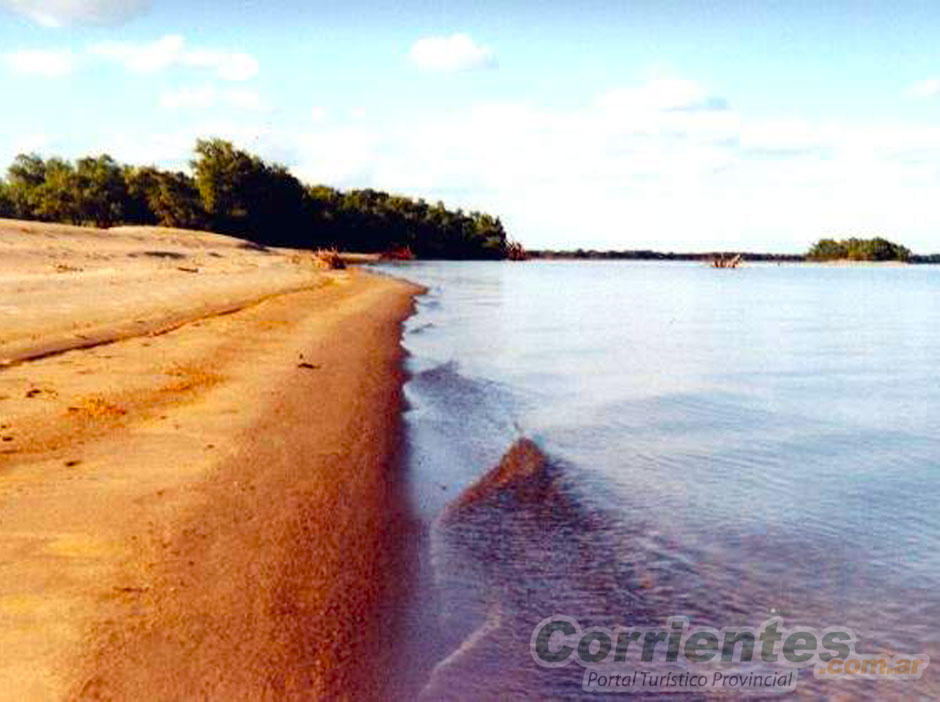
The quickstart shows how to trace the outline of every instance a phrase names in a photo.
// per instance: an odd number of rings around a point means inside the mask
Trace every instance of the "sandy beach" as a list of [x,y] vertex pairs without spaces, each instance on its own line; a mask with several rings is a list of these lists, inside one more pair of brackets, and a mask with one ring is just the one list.
[[415,287],[357,271],[321,271],[307,254],[257,248],[232,237],[140,228],[103,231],[4,221],[0,223],[0,456],[0,696],[4,699],[216,699],[373,698],[382,694],[381,670],[395,626],[394,604],[401,587],[401,540],[407,527],[394,468],[401,426],[400,322],[410,313]]

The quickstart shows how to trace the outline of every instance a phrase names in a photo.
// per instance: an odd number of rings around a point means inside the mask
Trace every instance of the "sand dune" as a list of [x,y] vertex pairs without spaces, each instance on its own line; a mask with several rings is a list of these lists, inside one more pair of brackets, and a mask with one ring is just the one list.
[[[404,524],[393,464],[398,439],[400,399],[400,322],[411,311],[412,286],[354,271],[318,272],[307,256],[284,251],[262,252],[230,237],[138,229],[105,232],[4,221],[0,225],[0,279],[4,288],[0,348],[11,365],[0,371],[0,694],[1,699],[293,699],[319,697],[379,698],[381,662],[394,631]],[[70,333],[116,342],[24,360],[59,348]],[[177,328],[152,336],[169,323]],[[184,256],[150,255],[151,250]]]

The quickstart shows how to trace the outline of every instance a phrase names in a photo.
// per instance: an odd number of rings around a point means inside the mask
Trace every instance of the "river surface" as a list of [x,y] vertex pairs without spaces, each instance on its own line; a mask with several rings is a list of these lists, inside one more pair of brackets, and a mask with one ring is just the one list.
[[[536,666],[528,650],[533,628],[541,619],[560,612],[588,625],[661,625],[671,615],[687,615],[693,625],[756,627],[772,616],[818,629],[847,625],[857,636],[859,653],[928,653],[936,661],[920,681],[815,681],[811,670],[801,671],[796,693],[808,698],[905,699],[940,696],[940,267],[857,267],[752,265],[732,271],[679,263],[577,262],[478,263],[393,263],[378,268],[428,287],[404,330],[410,378],[406,385],[407,483],[422,536],[420,585],[411,609],[410,656],[424,665],[423,697],[430,700],[577,698],[581,696],[581,668],[545,669]],[[511,481],[480,481],[520,439],[530,439],[545,455],[545,466]]]

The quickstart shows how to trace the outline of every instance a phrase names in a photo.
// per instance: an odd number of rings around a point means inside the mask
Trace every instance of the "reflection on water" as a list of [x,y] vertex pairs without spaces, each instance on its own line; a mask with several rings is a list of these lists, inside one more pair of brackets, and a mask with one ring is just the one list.
[[[406,388],[413,499],[428,534],[424,615],[417,653],[438,661],[423,692],[427,699],[496,699],[579,695],[581,670],[539,670],[529,656],[529,638],[536,622],[554,613],[570,614],[586,624],[660,624],[670,615],[685,614],[696,624],[756,626],[773,614],[817,628],[846,624],[858,634],[861,652],[926,652],[940,663],[939,514],[940,385],[932,378],[940,335],[940,269],[762,266],[718,272],[699,265],[609,263],[421,264],[389,268],[429,287],[406,331],[412,377]],[[797,691],[806,695],[899,700],[940,694],[939,670],[931,667],[921,682],[816,682],[806,670]]]

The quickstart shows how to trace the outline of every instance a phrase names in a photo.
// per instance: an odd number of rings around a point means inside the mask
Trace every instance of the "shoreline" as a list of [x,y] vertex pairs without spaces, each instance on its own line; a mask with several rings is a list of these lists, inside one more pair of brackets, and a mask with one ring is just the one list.
[[0,665],[4,699],[180,699],[198,697],[249,699],[354,696],[365,699],[381,697],[383,658],[391,655],[409,570],[407,550],[408,516],[396,463],[401,442],[402,372],[401,324],[412,312],[417,286],[355,270],[321,274],[314,288],[281,294],[224,315],[203,318],[158,336],[141,336],[18,364],[0,371],[4,434],[14,437],[0,445],[0,528],[4,567],[0,571],[0,646],[10,653]]

